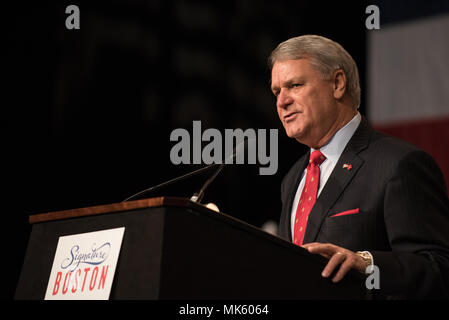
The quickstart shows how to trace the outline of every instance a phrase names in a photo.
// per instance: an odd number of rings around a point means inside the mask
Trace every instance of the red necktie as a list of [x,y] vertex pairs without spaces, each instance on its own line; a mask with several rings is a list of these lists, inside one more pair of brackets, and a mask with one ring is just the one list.
[[306,227],[309,215],[316,201],[320,177],[320,172],[319,165],[327,158],[318,150],[316,150],[311,153],[309,163],[307,167],[307,172],[305,184],[300,198],[296,212],[294,230],[294,243],[298,245],[302,245],[306,229]]

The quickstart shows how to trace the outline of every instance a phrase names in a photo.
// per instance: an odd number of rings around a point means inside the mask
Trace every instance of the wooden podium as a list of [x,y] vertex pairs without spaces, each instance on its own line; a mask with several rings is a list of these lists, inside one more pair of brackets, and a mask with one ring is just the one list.
[[202,205],[183,198],[160,197],[35,215],[29,217],[32,229],[19,281],[14,299],[44,299],[51,269],[59,237],[63,236],[122,227],[126,228],[109,299],[290,299],[364,299],[369,297],[362,275],[351,271],[338,285],[320,276],[326,260],[299,247],[225,214],[212,211]]

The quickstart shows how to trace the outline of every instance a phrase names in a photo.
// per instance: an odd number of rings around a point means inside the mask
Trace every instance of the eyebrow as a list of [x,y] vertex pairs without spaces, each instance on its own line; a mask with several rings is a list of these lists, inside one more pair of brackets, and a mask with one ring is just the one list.
[[[301,83],[305,81],[303,76],[298,76],[290,79],[283,83],[282,82],[282,86],[290,86],[294,83],[300,82]],[[276,90],[280,90],[279,89],[276,85],[276,87],[271,86],[272,84],[270,79],[270,87],[272,91]]]
[[290,85],[294,83],[301,82],[301,83],[305,81],[304,77],[302,76],[296,76],[298,77],[294,77],[285,82],[285,85]]

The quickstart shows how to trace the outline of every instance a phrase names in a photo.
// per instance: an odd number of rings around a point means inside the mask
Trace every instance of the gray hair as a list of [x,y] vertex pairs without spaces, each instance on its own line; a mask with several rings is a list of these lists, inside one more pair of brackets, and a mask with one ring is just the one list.
[[360,100],[361,92],[358,70],[355,62],[349,53],[339,44],[327,38],[316,35],[304,35],[297,37],[291,38],[279,44],[272,52],[269,58],[269,67],[272,68],[276,61],[294,60],[304,58],[310,59],[310,62],[324,79],[329,79],[335,71],[341,69],[345,73],[347,81],[347,91],[351,98],[355,107],[360,107]]

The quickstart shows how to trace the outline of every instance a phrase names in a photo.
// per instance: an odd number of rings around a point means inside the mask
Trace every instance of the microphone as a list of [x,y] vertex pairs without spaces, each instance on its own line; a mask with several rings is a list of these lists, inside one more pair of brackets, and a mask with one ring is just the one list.
[[204,184],[198,193],[196,193],[189,199],[194,202],[200,203],[204,195],[204,193],[206,189],[209,185],[216,177],[218,175],[225,165],[225,163],[221,164],[220,164],[215,172]]
[[205,191],[207,188],[221,171],[226,164],[231,163],[235,160],[237,156],[242,154],[245,150],[247,150],[250,143],[254,144],[254,140],[249,138],[248,139],[248,140],[243,139],[243,140],[237,147],[233,149],[233,153],[228,157],[226,159],[223,163],[219,165],[214,173],[203,185],[199,192],[194,194],[190,199],[193,203],[194,202],[200,203],[204,195]]
[[147,194],[169,185],[183,180],[190,177],[201,173],[209,170],[215,167],[221,166],[221,164],[212,164],[207,166],[180,176],[152,187],[146,189],[134,194],[122,201],[123,202],[129,201],[134,199],[145,194]]
[[183,180],[190,177],[207,171],[216,168],[216,170],[212,176],[206,181],[198,193],[196,193],[191,197],[191,201],[200,203],[206,189],[209,185],[215,178],[223,168],[230,161],[236,159],[237,155],[244,151],[248,144],[249,143],[245,140],[233,149],[233,153],[222,163],[217,164],[215,163],[188,173],[157,185],[146,189],[139,192],[130,196],[121,202],[130,201],[140,196],[145,195],[172,184]]

